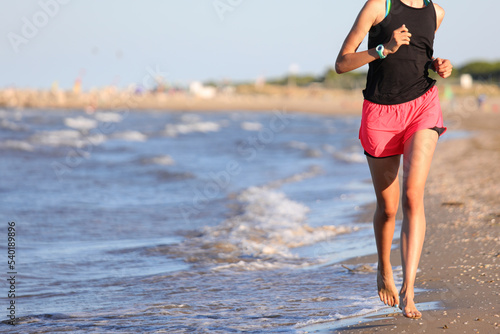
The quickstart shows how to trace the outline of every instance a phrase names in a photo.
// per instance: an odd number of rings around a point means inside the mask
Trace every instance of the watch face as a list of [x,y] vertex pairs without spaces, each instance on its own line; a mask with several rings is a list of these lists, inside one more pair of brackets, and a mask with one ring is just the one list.
[[385,59],[386,56],[383,55],[384,47],[383,45],[379,45],[376,47],[376,51],[379,55],[380,59]]

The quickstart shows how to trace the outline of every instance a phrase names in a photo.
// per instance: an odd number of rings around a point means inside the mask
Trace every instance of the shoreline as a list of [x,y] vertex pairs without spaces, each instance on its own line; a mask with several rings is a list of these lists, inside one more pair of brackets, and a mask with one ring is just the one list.
[[[427,224],[427,232],[416,281],[416,302],[423,314],[421,319],[406,319],[399,309],[381,306],[378,312],[311,327],[310,333],[383,333],[387,332],[410,333],[444,333],[449,329],[454,333],[490,333],[500,329],[500,310],[498,306],[500,279],[500,206],[498,202],[500,195],[500,133],[497,128],[500,123],[500,113],[477,112],[472,116],[449,127],[449,131],[468,131],[472,134],[464,138],[453,138],[439,142],[433,160],[426,188],[425,200]],[[377,254],[371,254],[342,261],[347,265],[359,265],[377,262]],[[375,206],[373,202],[364,208],[360,216],[361,221],[370,221]],[[391,254],[393,266],[401,266],[399,247],[395,247]],[[399,236],[395,235],[394,245],[399,245]],[[373,292],[376,297],[376,282],[373,283]],[[400,212],[397,219],[403,218]]]
[[[83,110],[89,113],[97,111],[126,110],[154,110],[160,112],[207,112],[243,110],[248,111],[267,111],[278,110],[290,112],[300,112],[327,115],[361,115],[363,100],[361,89],[345,90],[316,87],[303,88],[297,87],[266,86],[263,88],[244,93],[221,93],[209,98],[198,97],[188,92],[149,92],[138,94],[127,91],[119,91],[113,87],[85,92],[62,91],[58,90],[50,91],[7,89],[0,89],[0,108],[16,109],[21,108],[72,110]],[[438,84],[443,111],[452,111],[453,117],[452,121],[457,122],[479,109],[486,112],[500,113],[500,95],[497,88],[479,85],[467,91],[459,88]]]

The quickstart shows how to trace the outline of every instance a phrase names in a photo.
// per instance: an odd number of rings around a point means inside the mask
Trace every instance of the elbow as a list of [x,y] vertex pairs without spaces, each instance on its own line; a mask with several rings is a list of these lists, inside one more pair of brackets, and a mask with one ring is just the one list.
[[339,55],[336,60],[335,65],[335,70],[337,74],[342,74],[348,72],[348,69],[346,69],[344,56],[340,55]]
[[335,66],[335,70],[337,74],[342,74],[346,72],[347,72],[343,67],[341,63],[337,62],[336,62]]

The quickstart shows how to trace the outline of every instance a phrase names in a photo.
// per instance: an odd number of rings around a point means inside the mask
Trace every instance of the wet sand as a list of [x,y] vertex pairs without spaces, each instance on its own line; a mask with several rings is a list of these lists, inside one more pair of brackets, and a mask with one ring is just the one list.
[[[411,320],[404,317],[401,312],[393,308],[387,308],[378,314],[367,318],[351,319],[350,323],[342,326],[332,323],[330,327],[324,326],[320,333],[478,333],[500,333],[500,130],[500,113],[478,111],[462,117],[461,121],[449,128],[449,135],[462,130],[471,131],[471,137],[442,141],[438,144],[428,180],[425,199],[427,223],[426,239],[417,276],[416,287],[425,290],[416,293],[416,302],[421,305],[423,315],[421,319]],[[344,263],[348,265],[377,262],[374,255],[352,259]],[[393,251],[393,266],[401,265],[399,249]],[[362,219],[369,220],[373,208]],[[376,297],[376,281],[372,286]]]

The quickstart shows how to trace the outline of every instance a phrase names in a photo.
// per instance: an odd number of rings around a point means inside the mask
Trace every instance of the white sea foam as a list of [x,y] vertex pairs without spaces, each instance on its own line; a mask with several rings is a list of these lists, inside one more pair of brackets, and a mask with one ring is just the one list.
[[77,146],[76,143],[80,141],[81,136],[80,132],[75,130],[57,130],[53,131],[45,131],[34,134],[30,140],[36,144],[52,146]]
[[[365,316],[372,314],[382,309],[390,310],[385,306],[381,306],[378,298],[374,297],[365,298],[357,297],[352,297],[352,302],[343,307],[358,309],[358,311],[348,314],[335,313],[331,314],[327,317],[313,318],[303,322],[298,322],[294,327],[298,329],[305,330],[306,332],[319,330],[334,329],[344,324],[354,324],[361,320]],[[347,300],[350,298],[343,298]],[[359,307],[363,307],[360,310]]]
[[175,137],[181,134],[186,134],[200,132],[200,133],[217,132],[221,129],[221,125],[215,122],[192,122],[194,123],[174,124],[167,124],[164,131],[167,136]]
[[117,139],[129,141],[135,141],[142,142],[147,141],[148,137],[142,133],[138,131],[126,131],[122,132],[116,133],[111,136],[112,138]]
[[105,122],[109,123],[116,122],[121,122],[123,119],[122,115],[112,112],[96,112],[94,116],[96,120],[97,120],[100,122]]
[[342,150],[338,150],[338,149],[331,145],[325,144],[327,145],[323,145],[323,149],[328,153],[338,160],[350,163],[366,163],[366,158],[362,152],[362,149],[358,147],[351,147],[347,149]]
[[224,221],[216,226],[204,228],[201,236],[188,239],[181,245],[180,249],[172,250],[176,253],[183,253],[192,260],[199,261],[214,261],[218,263],[224,263],[214,269],[221,269],[235,267],[245,270],[251,270],[277,268],[281,266],[301,266],[308,263],[308,261],[297,260],[298,256],[292,252],[294,248],[311,245],[321,241],[327,240],[341,233],[349,232],[351,228],[328,226],[312,227],[307,224],[308,207],[288,198],[282,193],[267,187],[251,187],[241,193],[237,198],[241,208],[241,213]]
[[305,150],[308,149],[309,146],[306,143],[297,141],[292,141],[287,144],[288,147],[301,150]]
[[11,149],[25,151],[34,151],[34,146],[24,141],[14,140],[7,140],[5,141],[0,142],[0,148]]
[[240,261],[236,263],[225,264],[214,267],[212,270],[216,271],[219,270],[225,270],[230,269],[235,270],[250,271],[269,270],[273,270],[285,268],[290,269],[290,268],[297,269],[303,268],[308,266],[308,263],[294,264],[282,262],[277,262],[263,261],[259,259],[252,262]]
[[175,161],[171,156],[167,155],[164,155],[160,156],[154,157],[146,160],[149,163],[160,165],[168,166],[175,165]]
[[240,125],[243,130],[250,131],[260,131],[263,127],[264,126],[260,123],[256,122],[242,122]]
[[37,133],[30,137],[30,142],[37,145],[42,145],[58,147],[59,146],[82,147],[92,145],[98,145],[106,141],[106,136],[102,134],[94,134],[84,135],[80,132],[76,130],[56,130],[54,131],[44,131]]
[[71,128],[78,129],[78,130],[87,131],[96,127],[97,127],[98,123],[96,120],[87,118],[80,116],[76,118],[65,118],[64,121],[65,125]]
[[334,157],[339,160],[350,163],[363,163],[367,162],[365,157],[362,153],[354,152],[346,152],[338,151],[333,154]]
[[0,126],[1,128],[13,131],[23,131],[27,129],[27,127],[21,124],[18,124],[5,119],[2,119],[0,122]]

